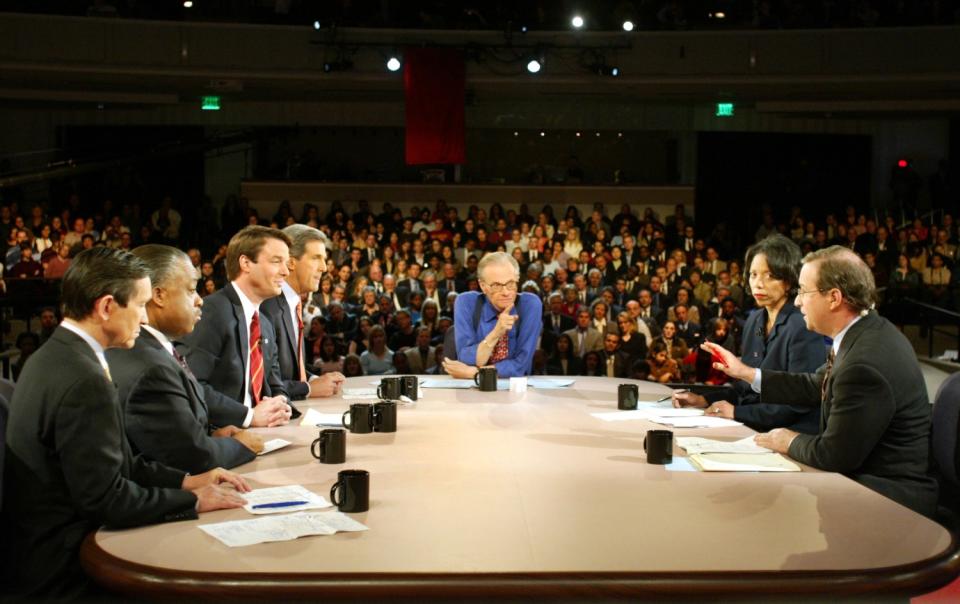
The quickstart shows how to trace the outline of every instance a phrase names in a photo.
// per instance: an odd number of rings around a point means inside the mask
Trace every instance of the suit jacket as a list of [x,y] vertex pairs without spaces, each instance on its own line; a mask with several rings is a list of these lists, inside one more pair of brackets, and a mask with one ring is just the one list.
[[602,375],[606,376],[607,362],[611,355],[614,359],[614,377],[619,378],[624,378],[628,377],[630,368],[630,360],[628,355],[624,352],[619,350],[609,354],[605,350],[601,352],[600,370]]
[[180,489],[185,473],[134,456],[124,435],[124,421],[114,385],[107,378],[92,349],[81,337],[61,326],[26,363],[11,403],[6,450],[4,520],[0,525],[7,532],[1,542],[10,559],[2,566],[22,594],[32,598],[72,597],[83,593],[88,580],[79,566],[79,548],[85,535],[103,525],[119,528],[173,520],[196,518],[196,496]]
[[[284,387],[291,400],[304,400],[309,394],[310,388],[308,382],[300,380],[298,344],[291,315],[291,310],[285,296],[281,295],[264,301],[260,307],[261,314],[268,317],[274,328],[274,340],[277,345],[279,370]],[[310,371],[305,362],[308,381],[313,375]],[[308,325],[303,326],[307,329]]]
[[[930,516],[936,510],[937,484],[928,473],[930,410],[925,383],[912,346],[895,326],[875,312],[870,312],[850,328],[843,338],[830,377],[826,377],[826,364],[814,373],[799,374],[771,371],[762,371],[761,400],[794,404],[821,405],[820,433],[815,435],[799,434],[790,445],[789,455],[802,463],[827,471],[841,472],[868,487],[920,513]],[[821,385],[826,378],[826,394],[821,404]]]
[[233,438],[212,437],[202,386],[175,359],[152,334],[144,329],[131,350],[117,349],[109,350],[106,354],[114,380],[119,390],[119,399],[124,412],[127,436],[133,450],[147,458],[193,474],[200,474],[216,467],[232,468],[252,460],[257,456],[239,441]]
[[575,328],[576,326],[576,321],[572,318],[564,314],[560,315],[559,324],[560,322],[559,329],[554,329],[553,317],[552,313],[548,312],[543,316],[543,324],[542,337],[545,337],[549,332],[555,338],[561,334]]
[[403,350],[408,360],[409,370],[411,374],[426,374],[431,369],[436,366],[435,351],[435,346],[429,346],[427,356],[426,366],[425,367],[421,357],[419,348],[415,347],[411,347]]
[[[205,298],[202,318],[195,327],[194,331],[177,344],[178,351],[185,357],[196,378],[204,389],[204,399],[208,406],[211,424],[218,426],[234,425],[242,426],[248,410],[243,403],[246,378],[249,334],[240,300],[233,286],[229,284]],[[260,312],[261,340],[264,368],[263,397],[283,394],[289,397],[281,378],[273,326],[266,314]],[[294,409],[295,416],[300,414]]]
[[565,372],[561,361],[557,356],[552,356],[548,359],[546,371],[548,375],[581,375],[583,368],[582,360],[573,353],[567,360],[567,367]]
[[[602,349],[603,345],[603,334],[591,326],[587,328],[585,335],[584,353],[592,351],[598,351]],[[579,357],[578,329],[576,327],[565,332],[563,332],[571,338],[573,347],[571,353]]]

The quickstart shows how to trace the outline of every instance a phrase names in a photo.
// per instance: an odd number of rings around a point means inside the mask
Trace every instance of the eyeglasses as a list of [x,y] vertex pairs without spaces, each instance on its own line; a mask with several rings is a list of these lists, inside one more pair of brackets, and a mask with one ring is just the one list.
[[804,295],[816,293],[822,293],[828,290],[821,289],[813,289],[805,291],[799,288],[796,295],[796,298],[801,299]]
[[504,283],[488,283],[484,282],[492,293],[499,293],[505,290],[509,292],[516,292],[518,289],[518,281],[511,281]]

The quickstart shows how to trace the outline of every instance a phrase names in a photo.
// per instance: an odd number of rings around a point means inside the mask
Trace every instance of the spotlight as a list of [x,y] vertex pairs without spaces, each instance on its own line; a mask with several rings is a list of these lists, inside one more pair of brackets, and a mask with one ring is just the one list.
[[725,17],[726,16],[724,12],[716,12],[714,15],[716,19],[724,19]]
[[313,23],[313,29],[319,31],[321,26],[321,24],[319,20],[315,20]]
[[622,27],[624,31],[629,32],[633,31],[634,27],[634,23],[631,20],[627,20],[623,22]]
[[618,77],[621,73],[619,68],[615,66],[610,66],[603,63],[599,63],[601,64],[594,65],[593,68],[597,74],[605,76]]
[[514,131],[513,134],[514,137],[518,137],[519,136],[519,132],[518,131]]
[[186,8],[192,8],[193,4],[192,0],[185,0],[183,3],[183,7]]
[[397,57],[391,56],[388,60],[386,64],[387,69],[392,72],[395,72],[399,70],[401,66],[401,62]]
[[600,132],[596,132],[595,135],[596,137],[600,137],[601,135],[601,133]]
[[541,137],[545,137],[545,133],[544,131],[540,131],[540,135]]
[[540,71],[542,66],[540,61],[536,59],[532,59],[528,62],[526,67],[529,73],[535,74]]
[[571,20],[571,25],[576,29],[581,29],[584,25],[584,21],[583,17],[579,15],[575,15]]
[[576,137],[579,138],[581,137],[581,132],[577,131],[575,134]]
[[528,26],[526,25],[521,25],[520,30],[520,32],[524,34],[528,32]]

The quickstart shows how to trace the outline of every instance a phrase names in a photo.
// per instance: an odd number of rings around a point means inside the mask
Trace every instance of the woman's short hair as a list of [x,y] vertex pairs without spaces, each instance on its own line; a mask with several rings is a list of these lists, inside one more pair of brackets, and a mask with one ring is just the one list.
[[[802,254],[801,250],[798,245],[788,238],[778,233],[767,237],[751,246],[745,254],[745,266],[749,268],[757,255],[764,255],[770,272],[773,277],[785,283],[788,295],[794,296],[798,288]],[[745,290],[750,294],[749,278],[745,282]]]

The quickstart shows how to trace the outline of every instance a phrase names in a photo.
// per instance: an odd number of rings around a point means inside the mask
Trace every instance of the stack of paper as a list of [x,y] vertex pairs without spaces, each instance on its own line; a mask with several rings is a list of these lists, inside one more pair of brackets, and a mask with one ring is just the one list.
[[575,380],[570,378],[554,378],[530,377],[527,382],[530,387],[541,389],[550,389],[565,388],[571,386],[575,383]]
[[343,427],[342,420],[342,413],[322,413],[310,407],[303,416],[300,426],[309,426],[311,427],[318,426]]
[[330,507],[332,504],[323,497],[312,492],[300,485],[285,486],[256,489],[241,495],[248,502],[243,508],[250,513],[259,514],[283,513]]
[[704,453],[730,453],[753,454],[766,454],[772,451],[755,443],[754,435],[735,441],[724,441],[695,437],[678,436],[676,440],[679,447],[685,450],[689,455]]
[[791,461],[777,453],[769,452],[764,454],[748,453],[704,453],[689,455],[689,459],[693,465],[702,471],[739,472],[800,472],[801,468]]
[[264,447],[262,451],[257,455],[265,455],[272,452],[285,447],[291,444],[291,442],[283,439],[277,438],[264,442]]
[[703,415],[696,417],[677,417],[657,415],[659,416],[649,418],[652,422],[677,428],[694,428],[696,427],[709,428],[735,426],[742,425],[741,423],[731,419]]
[[300,513],[203,525],[199,525],[200,529],[230,547],[238,547],[268,542],[293,540],[303,536],[316,535],[332,535],[339,531],[362,531],[369,530],[366,526],[339,512],[331,511],[320,513]]

